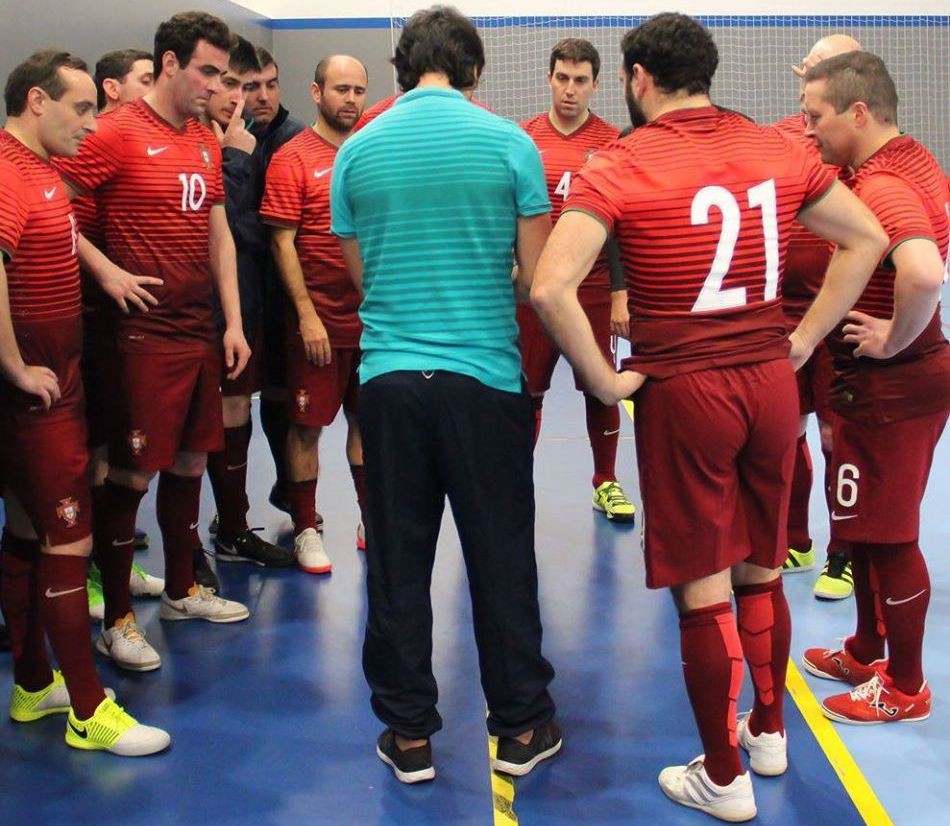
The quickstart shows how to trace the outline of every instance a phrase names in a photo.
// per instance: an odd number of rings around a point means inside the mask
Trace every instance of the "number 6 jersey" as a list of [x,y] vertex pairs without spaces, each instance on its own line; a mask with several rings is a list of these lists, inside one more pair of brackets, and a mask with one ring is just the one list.
[[83,141],[77,157],[57,159],[56,165],[65,180],[81,193],[95,190],[108,258],[130,273],[161,278],[165,284],[148,288],[160,301],[145,314],[133,310],[130,315],[120,315],[118,345],[125,352],[186,352],[214,347],[215,332],[212,320],[212,282],[209,261],[209,218],[212,205],[224,203],[220,149],[212,133],[192,118],[178,129],[160,117],[143,99],[129,103],[97,122],[97,132]]
[[781,303],[781,273],[791,227],[799,211],[828,192],[836,178],[815,156],[771,129],[758,126],[740,114],[712,107],[675,110],[642,127],[607,150],[597,152],[576,176],[563,211],[579,210],[598,218],[618,241],[627,277],[633,354],[624,364],[656,378],[705,369],[785,358],[789,350]]

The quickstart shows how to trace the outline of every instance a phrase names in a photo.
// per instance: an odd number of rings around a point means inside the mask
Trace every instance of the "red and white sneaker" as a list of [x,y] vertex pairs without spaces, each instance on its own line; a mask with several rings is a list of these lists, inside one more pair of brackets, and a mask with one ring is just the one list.
[[931,714],[931,692],[925,680],[917,694],[907,694],[899,690],[885,672],[879,671],[870,680],[849,692],[826,698],[822,704],[822,712],[830,719],[844,723],[864,725],[892,722],[913,722],[926,720]]
[[362,551],[366,551],[366,544],[364,527],[361,521],[358,525],[357,531],[356,546],[358,550]]
[[802,658],[802,665],[808,672],[820,678],[842,681],[858,687],[871,679],[878,670],[883,671],[887,665],[887,659],[876,660],[869,664],[861,663],[847,651],[846,640],[840,649],[809,648],[805,651]]

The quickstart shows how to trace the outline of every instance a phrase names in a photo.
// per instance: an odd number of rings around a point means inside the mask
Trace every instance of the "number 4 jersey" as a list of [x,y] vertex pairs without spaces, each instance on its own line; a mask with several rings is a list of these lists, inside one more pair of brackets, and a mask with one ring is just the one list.
[[95,191],[108,256],[114,263],[133,274],[159,277],[165,284],[148,288],[160,302],[146,314],[135,311],[120,317],[118,345],[125,352],[186,352],[214,347],[215,334],[212,318],[212,281],[209,263],[209,222],[212,205],[224,204],[220,149],[212,133],[192,118],[179,129],[162,119],[143,99],[129,103],[97,122],[97,132],[84,140],[77,157],[57,159],[56,165],[65,180],[80,192]]
[[794,145],[775,130],[758,126],[742,115],[713,107],[674,110],[638,129],[607,150],[598,152],[575,178],[564,210],[579,210],[598,218],[618,240],[627,277],[633,356],[624,365],[658,378],[699,370],[785,358],[789,350],[781,303],[781,271],[793,222],[801,209],[825,195],[835,182],[835,175],[802,146]]

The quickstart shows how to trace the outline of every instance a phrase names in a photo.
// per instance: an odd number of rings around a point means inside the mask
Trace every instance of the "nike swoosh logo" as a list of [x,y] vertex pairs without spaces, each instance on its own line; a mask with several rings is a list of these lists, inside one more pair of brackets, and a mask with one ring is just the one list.
[[831,514],[831,519],[834,521],[841,521],[850,519],[857,518],[858,514],[846,515],[837,515],[833,510]]
[[886,604],[890,606],[895,606],[910,602],[925,593],[927,589],[924,589],[916,594],[908,598],[900,600],[894,600],[890,597],[886,599]]
[[245,462],[235,466],[230,465],[226,465],[226,471],[233,471],[241,469],[247,467],[247,462]]
[[68,719],[67,721],[70,728],[77,736],[83,739],[87,739],[89,733],[84,729],[79,729]]
[[332,166],[322,170],[314,170],[314,178],[318,179],[323,177],[332,171]]
[[161,153],[165,151],[170,147],[166,146],[158,147],[154,147],[149,146],[146,151],[148,156],[152,157]]
[[67,590],[54,592],[48,587],[45,592],[45,596],[48,598],[54,598],[84,590],[84,586],[79,587]]
[[120,547],[134,543],[134,538],[123,541],[115,540],[112,541],[112,546],[116,547]]
[[197,521],[195,522],[189,526],[189,530],[193,530],[197,528],[199,524]]
[[46,200],[51,200],[54,196],[56,192],[57,187],[53,187],[52,189],[48,190],[44,190],[43,194]]
[[611,431],[603,431],[603,436],[607,437],[618,434],[620,431],[619,427],[618,429]]

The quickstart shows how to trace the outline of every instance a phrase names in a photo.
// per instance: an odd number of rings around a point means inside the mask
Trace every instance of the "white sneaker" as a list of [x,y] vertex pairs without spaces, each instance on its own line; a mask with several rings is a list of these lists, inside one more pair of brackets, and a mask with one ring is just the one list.
[[787,736],[783,733],[762,733],[753,736],[749,730],[748,722],[751,711],[739,715],[737,723],[737,737],[739,745],[749,754],[751,768],[756,774],[764,776],[775,776],[783,774],[787,769]]
[[126,670],[141,672],[158,669],[161,664],[160,656],[138,628],[133,614],[131,613],[118,620],[112,628],[103,628],[96,644],[97,651],[113,660],[117,666]]
[[133,597],[151,597],[156,598],[160,596],[164,589],[164,579],[151,575],[140,566],[133,563],[130,579],[130,592]]
[[249,609],[239,602],[228,600],[218,596],[211,590],[195,583],[189,590],[188,596],[177,600],[171,599],[164,591],[161,596],[160,615],[161,620],[183,620],[202,619],[215,623],[228,623],[241,621],[249,618]]
[[750,775],[746,772],[738,776],[727,786],[720,786],[712,782],[704,768],[704,755],[700,755],[687,766],[675,766],[666,768],[659,774],[658,781],[663,792],[673,801],[687,807],[697,809],[727,822],[742,822],[750,820],[756,816],[756,808]]
[[332,564],[325,550],[321,533],[313,528],[307,528],[295,537],[294,549],[299,567],[306,572],[314,574],[323,574],[330,573],[332,569]]

